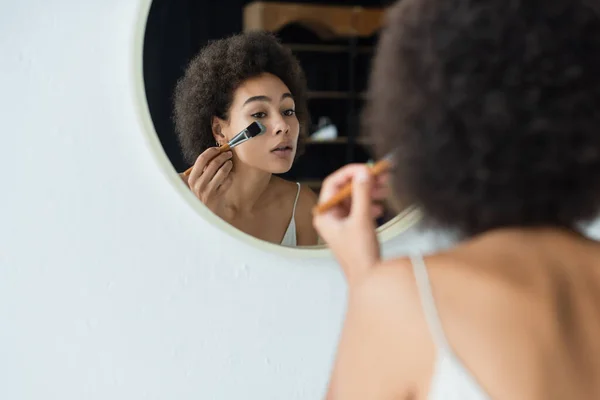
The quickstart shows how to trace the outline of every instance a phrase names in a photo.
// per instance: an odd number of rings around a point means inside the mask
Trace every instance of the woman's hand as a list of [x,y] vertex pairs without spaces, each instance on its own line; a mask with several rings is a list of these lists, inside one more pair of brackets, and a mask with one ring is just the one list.
[[180,175],[184,180],[190,189],[206,206],[214,212],[218,203],[220,196],[228,189],[231,184],[231,179],[227,179],[232,168],[232,152],[228,151],[220,154],[218,148],[214,147],[206,150],[198,157],[188,177]]
[[383,212],[383,206],[374,203],[387,197],[387,175],[372,177],[367,166],[362,164],[352,164],[344,167],[329,176],[324,182],[320,193],[319,204],[325,203],[337,193],[348,183],[352,182],[353,187],[352,196],[337,206],[324,213],[314,216],[313,221],[315,227],[320,235],[328,245],[341,265],[350,286],[367,271],[380,261],[380,249],[375,230],[375,221]]

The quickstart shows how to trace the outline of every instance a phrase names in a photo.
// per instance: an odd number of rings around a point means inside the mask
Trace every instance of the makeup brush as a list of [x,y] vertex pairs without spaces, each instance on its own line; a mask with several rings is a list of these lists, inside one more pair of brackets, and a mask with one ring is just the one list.
[[[337,193],[330,199],[322,204],[319,204],[313,208],[313,214],[317,215],[325,212],[338,205],[343,201],[352,196],[352,182],[349,182]],[[387,155],[379,161],[369,168],[369,173],[373,176],[377,176],[389,170],[393,164],[393,157],[394,153],[392,152]]]
[[[226,144],[222,145],[218,148],[219,150],[219,154],[223,153],[249,140],[266,132],[266,127],[258,121],[255,121],[242,131],[237,134]],[[188,177],[192,170],[193,166],[186,170],[183,175]]]

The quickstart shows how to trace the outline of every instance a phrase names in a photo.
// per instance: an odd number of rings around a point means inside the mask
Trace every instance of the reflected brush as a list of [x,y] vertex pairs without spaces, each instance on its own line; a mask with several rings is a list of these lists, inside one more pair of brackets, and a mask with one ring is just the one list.
[[[223,153],[249,140],[266,132],[266,127],[258,121],[255,121],[242,131],[237,134],[227,143],[219,147],[219,154]],[[193,168],[193,166],[186,170],[183,174],[185,176],[189,176]]]
[[[313,214],[317,215],[325,212],[338,205],[343,201],[351,197],[352,195],[352,182],[349,182],[337,193],[329,200],[321,204],[319,204],[313,208]],[[371,176],[377,176],[388,171],[393,165],[394,152],[391,152],[368,169]]]

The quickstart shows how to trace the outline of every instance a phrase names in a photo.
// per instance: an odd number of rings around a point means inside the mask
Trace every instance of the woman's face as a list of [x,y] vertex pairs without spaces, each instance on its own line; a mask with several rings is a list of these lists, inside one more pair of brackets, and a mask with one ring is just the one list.
[[295,103],[288,87],[275,75],[266,73],[247,80],[235,91],[233,100],[229,113],[229,121],[220,121],[222,136],[215,134],[215,138],[222,144],[230,140],[254,121],[258,121],[266,127],[266,132],[234,148],[234,162],[246,164],[251,167],[273,173],[285,173],[291,168],[296,153],[300,127],[298,119],[295,113]]

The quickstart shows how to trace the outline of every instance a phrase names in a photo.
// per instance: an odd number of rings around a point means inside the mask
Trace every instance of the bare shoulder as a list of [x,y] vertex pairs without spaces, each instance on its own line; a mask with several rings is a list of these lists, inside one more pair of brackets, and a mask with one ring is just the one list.
[[281,178],[277,176],[272,176],[270,183],[269,206],[271,208],[276,205],[279,208],[287,209],[293,202],[297,193],[298,188],[296,183]]
[[[508,273],[500,273],[492,268],[477,262],[477,259],[459,251],[435,254],[424,258],[427,281],[421,282],[424,290],[430,292],[441,317],[443,326],[448,321],[449,330],[454,330],[450,325],[467,323],[469,314],[476,316],[484,309],[493,310],[496,318],[503,311],[515,317],[514,306],[534,294],[526,282],[531,281],[524,277],[512,276]],[[401,308],[401,313],[392,313],[397,319],[406,317],[423,315],[422,293],[419,292],[414,267],[409,258],[404,257],[384,262],[370,272],[357,292],[361,300],[379,308],[382,302],[393,302],[397,309]],[[480,317],[473,320],[481,321]]]
[[281,201],[282,206],[286,208],[290,207],[298,195],[295,211],[295,218],[297,237],[297,246],[312,246],[318,244],[318,235],[312,223],[312,209],[317,203],[318,199],[316,194],[306,185],[301,185],[298,194],[298,183],[289,181],[273,176],[272,182],[276,195]]
[[414,278],[409,260],[405,257],[383,262],[374,268],[366,275],[362,281],[357,284],[354,290],[350,290],[351,301],[356,302],[362,306],[371,307],[381,311],[376,311],[377,314],[387,311],[381,307],[384,303],[388,303],[393,302],[402,307],[418,299]]
[[427,334],[427,327],[419,306],[418,296],[409,262],[404,259],[397,259],[377,266],[359,282],[349,289],[348,303],[345,321],[340,340],[335,364],[328,391],[328,400],[341,399],[347,400],[373,398],[406,398],[411,393],[422,393],[423,389],[419,383],[433,364],[435,350]]
[[304,246],[309,245],[317,245],[319,241],[317,232],[312,223],[313,216],[312,215],[312,211],[318,200],[316,193],[306,185],[301,185],[296,208],[296,222],[298,237],[298,245]]
[[278,198],[287,203],[288,203],[290,199],[293,201],[298,191],[298,187],[296,183],[291,181],[286,180],[277,176],[272,176],[270,184],[272,188],[272,192],[273,196]]
[[298,194],[298,184],[295,182],[289,181],[273,175],[271,182],[272,188],[272,192],[271,196],[277,199],[283,205],[287,207],[294,202],[298,195],[298,201],[296,207],[296,214],[300,209],[300,214],[306,210],[310,211],[317,201],[317,196],[310,188],[304,185],[300,185],[300,191]]
[[[511,234],[500,234],[469,241],[448,251],[424,257],[426,275],[414,271],[422,265],[413,266],[410,259],[404,257],[383,262],[371,270],[362,281],[350,288],[348,310],[329,391],[330,399],[389,398],[404,398],[410,393],[427,393],[440,345],[455,354],[463,365],[492,398],[530,398],[549,398],[548,394],[561,388],[574,389],[567,382],[565,365],[583,365],[580,358],[572,362],[572,353],[565,336],[577,343],[592,343],[595,339],[584,336],[589,329],[578,335],[571,329],[566,336],[560,332],[556,299],[551,293],[556,290],[556,274],[565,274],[574,269],[556,265],[556,260],[566,261],[578,247],[564,246],[557,242],[536,242]],[[568,275],[562,278],[572,285],[576,277]],[[539,371],[533,380],[530,371]],[[578,293],[583,290],[578,287],[571,290]],[[567,301],[563,290],[561,302]],[[542,247],[534,248],[536,243],[543,243]],[[569,326],[576,326],[572,319]]]
[[312,189],[306,185],[301,185],[300,190],[297,209],[304,213],[312,214],[312,208],[316,205],[318,201],[318,197],[316,193]]
[[[530,315],[536,311],[526,305],[516,312],[523,303],[520,292],[506,280],[498,279],[492,275],[477,272],[461,254],[448,253],[425,257],[435,311],[423,303],[412,264],[406,257],[384,262],[374,269],[355,287],[350,290],[347,317],[335,371],[330,390],[342,391],[341,383],[347,379],[365,382],[365,375],[373,382],[363,387],[363,398],[381,396],[406,396],[412,392],[427,393],[438,350],[436,339],[440,335],[447,340],[450,346],[485,389],[501,375],[515,366],[505,357],[491,367],[489,359],[502,358],[503,351],[524,352],[532,346],[532,337],[525,335],[507,335],[507,331],[524,322],[533,323]],[[433,332],[425,315],[436,318],[437,313],[443,332]],[[492,387],[490,392],[495,395],[497,388]],[[356,366],[366,365],[365,369]]]
[[[454,250],[433,255],[424,258],[425,269],[427,280],[421,283],[421,288],[428,293],[420,293],[415,274],[415,267],[407,257],[385,262],[378,268],[374,269],[364,284],[362,291],[363,301],[383,301],[394,302],[395,308],[401,308],[401,313],[392,315],[397,319],[409,317],[421,318],[425,311],[421,296],[430,294],[445,333],[451,343],[460,348],[476,335],[495,340],[499,328],[505,330],[507,324],[518,324],[527,320],[531,322],[531,314],[539,314],[542,289],[534,274],[523,272],[523,268],[501,268],[502,262],[511,263],[510,258],[491,261],[467,249],[458,248]],[[475,330],[478,334],[461,335],[461,332],[472,332]]]

